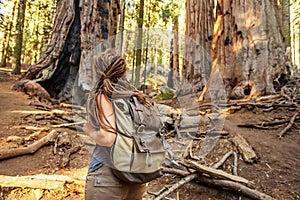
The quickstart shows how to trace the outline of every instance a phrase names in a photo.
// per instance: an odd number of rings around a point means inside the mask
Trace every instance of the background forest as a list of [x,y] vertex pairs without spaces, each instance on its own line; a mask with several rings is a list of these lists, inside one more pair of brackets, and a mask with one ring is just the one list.
[[[178,88],[180,80],[187,79],[195,84],[198,90],[202,90],[204,85],[207,81],[209,75],[199,75],[194,70],[196,61],[191,58],[187,49],[191,46],[186,38],[196,41],[210,54],[210,48],[219,43],[217,38],[221,37],[215,29],[214,36],[210,35],[211,27],[220,27],[218,17],[218,10],[221,7],[214,7],[214,24],[210,27],[204,21],[209,19],[202,20],[197,15],[197,9],[204,9],[205,6],[218,5],[222,7],[227,6],[216,1],[210,5],[192,1],[177,0],[159,1],[150,0],[128,1],[125,0],[118,3],[117,28],[115,33],[119,34],[122,39],[121,48],[126,49],[133,41],[136,45],[143,44],[136,51],[126,52],[129,66],[132,71],[131,79],[137,86],[140,84],[157,84],[166,85],[169,71],[173,72],[172,77],[174,81],[169,81],[168,86]],[[1,66],[9,69],[13,69],[13,73],[18,74],[21,68],[25,70],[31,65],[36,64],[45,52],[50,41],[53,29],[57,6],[55,0],[36,0],[32,1],[26,0],[2,0],[0,6],[1,19],[0,34],[0,48]],[[293,0],[278,0],[271,4],[275,6],[276,19],[278,23],[271,21],[267,22],[280,27],[280,33],[285,44],[281,50],[275,50],[288,54],[288,61],[292,72],[296,72],[300,62],[299,54],[300,50],[300,19],[299,15],[300,5],[299,1]],[[152,32],[154,29],[169,30],[171,35],[170,43],[163,49],[154,47],[158,40],[149,33],[150,28]],[[232,89],[227,96],[232,96],[236,98],[237,85],[242,85],[244,92],[251,86],[240,83],[236,84],[228,83]],[[234,76],[223,69],[228,68],[234,68],[234,66],[223,67],[225,61],[220,61],[222,68],[223,81],[225,81],[225,87],[227,87],[226,76]],[[143,34],[134,42],[129,33],[142,27]],[[213,59],[226,59],[220,57],[231,57],[229,52],[222,56],[220,47],[219,49],[212,53]],[[222,36],[226,47],[226,39],[231,42],[234,37],[238,37],[239,32],[236,36]],[[230,19],[225,19],[222,26],[226,26]],[[201,10],[202,12],[209,16],[211,11]],[[156,77],[149,76],[149,72],[156,73]],[[194,60],[189,65],[184,59]],[[199,73],[209,73],[211,69],[204,71]],[[164,77],[157,77],[157,73],[161,73]],[[203,38],[196,37],[197,32]],[[58,96],[50,91],[51,96]],[[206,63],[201,63],[203,70],[203,65],[210,65]],[[166,52],[166,48],[170,48],[170,52]],[[236,55],[240,58],[244,55]],[[145,68],[148,73],[144,73]],[[196,79],[201,76],[201,80]],[[252,18],[249,14],[248,19]],[[204,33],[205,30],[209,32]]]
[[164,176],[150,182],[143,199],[162,199],[167,196],[171,199],[191,200],[196,199],[236,200],[261,199],[280,199],[289,200],[300,199],[300,145],[300,73],[300,0],[86,0],[0,0],[0,193],[0,199],[83,199],[86,176],[91,150],[95,144],[80,128],[85,122],[86,110],[84,106],[88,91],[96,79],[93,67],[93,55],[108,48],[114,48],[126,57],[129,68],[128,78],[136,87],[157,100],[167,131],[166,137],[175,155],[172,166],[163,168]]

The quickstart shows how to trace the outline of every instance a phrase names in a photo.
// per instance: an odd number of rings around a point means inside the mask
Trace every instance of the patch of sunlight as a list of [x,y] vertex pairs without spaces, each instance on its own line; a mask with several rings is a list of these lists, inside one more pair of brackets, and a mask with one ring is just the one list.
[[[10,68],[1,68],[0,66],[0,71],[12,72],[12,69]],[[21,73],[25,72],[28,70],[21,69]]]
[[58,110],[45,111],[39,110],[13,110],[10,112],[14,113],[25,114],[66,114],[71,113],[70,111]]

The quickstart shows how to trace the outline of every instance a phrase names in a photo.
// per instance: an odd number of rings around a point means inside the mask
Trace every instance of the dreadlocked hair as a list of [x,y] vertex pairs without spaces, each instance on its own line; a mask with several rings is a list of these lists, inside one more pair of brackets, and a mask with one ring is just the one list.
[[88,116],[94,128],[99,129],[103,129],[110,132],[114,132],[117,131],[112,128],[113,127],[105,117],[102,107],[101,97],[99,102],[97,102],[97,98],[100,94],[104,95],[107,99],[111,100],[115,98],[128,98],[131,96],[135,96],[139,102],[149,108],[151,105],[150,100],[147,96],[140,92],[133,86],[129,83],[125,77],[127,70],[127,65],[125,59],[119,55],[110,50],[107,50],[103,53],[99,54],[96,59],[94,63],[95,70],[97,75],[98,79],[94,87],[90,92],[87,101],[87,110]]

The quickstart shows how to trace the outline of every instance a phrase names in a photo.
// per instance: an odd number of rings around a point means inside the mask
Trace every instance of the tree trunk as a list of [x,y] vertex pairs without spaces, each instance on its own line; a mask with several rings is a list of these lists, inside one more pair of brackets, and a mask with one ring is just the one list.
[[170,51],[170,70],[168,78],[168,84],[167,82],[168,87],[176,89],[178,88],[180,83],[179,64],[179,37],[178,26],[179,28],[178,16],[174,16],[172,20],[173,20],[173,39],[171,40]]
[[14,5],[12,10],[11,19],[8,23],[4,35],[2,51],[1,65],[4,67],[5,67],[7,63],[7,59],[10,47],[10,42],[11,36],[13,25],[13,20],[15,16],[15,12],[17,3],[17,1],[14,1]]
[[173,20],[173,32],[174,36],[173,47],[173,68],[174,72],[173,77],[174,88],[176,89],[179,87],[180,83],[180,79],[179,64],[179,21],[178,16],[175,16]]
[[14,47],[14,56],[13,69],[12,73],[15,74],[20,74],[21,72],[21,58],[22,50],[23,36],[23,32],[25,16],[26,4],[26,0],[19,0],[18,7],[18,13],[16,27],[16,43]]
[[124,28],[125,20],[126,4],[126,0],[122,0],[122,6],[120,20],[120,24],[119,28],[120,32],[120,47],[119,51],[122,55],[123,48],[123,44],[124,30],[125,26]]
[[281,7],[282,21],[281,31],[283,36],[283,41],[285,42],[285,46],[288,47],[292,46],[291,45],[291,39],[290,34],[291,36],[290,25],[290,0],[280,0]]
[[[200,55],[197,45],[203,45],[206,55],[210,55],[210,48],[213,63],[211,76],[207,86],[209,92],[205,92],[204,99],[210,99],[241,98],[252,97],[275,93],[273,81],[287,71],[286,70],[284,55],[285,51],[282,37],[275,14],[275,2],[272,0],[249,1],[245,0],[240,1],[236,0],[228,1],[217,0],[211,1],[202,1],[188,0],[187,5],[187,35],[196,41],[196,46],[192,50],[187,42],[186,49],[186,60],[192,64],[186,64],[186,76],[189,81],[192,82],[196,89],[202,89],[207,77],[209,70],[202,60],[209,60]],[[212,32],[212,23],[213,25],[213,35]],[[214,12],[212,13],[212,6]]]
[[[51,97],[68,102],[72,99],[71,91],[76,83],[78,91],[90,90],[95,80],[93,76],[90,66],[93,52],[96,52],[101,41],[108,39],[110,35],[116,34],[117,29],[116,24],[117,16],[119,12],[119,4],[118,0],[97,0],[93,1],[73,0],[62,0],[58,2],[53,30],[50,42],[44,54],[37,63],[31,66],[22,78],[25,79],[34,79],[42,85],[49,93]],[[114,46],[114,41],[111,41],[110,45]]]
[[141,67],[142,61],[142,52],[143,34],[143,29],[144,11],[144,0],[140,0],[139,9],[139,15],[137,21],[138,26],[137,39],[136,59],[135,72],[135,82],[134,80],[135,86],[139,86],[140,82]]
[[210,73],[211,69],[211,53],[213,32],[212,7],[213,3],[212,0],[187,0],[186,7],[186,29],[185,52],[185,60],[184,64],[183,75],[187,81],[191,82],[194,87],[195,92],[201,91],[209,78]]
[[174,83],[173,79],[174,81],[174,51],[173,53],[174,45],[174,39],[171,40],[170,49],[170,62],[169,60],[170,65],[169,63],[170,70],[168,74],[167,86],[170,88],[175,88]]

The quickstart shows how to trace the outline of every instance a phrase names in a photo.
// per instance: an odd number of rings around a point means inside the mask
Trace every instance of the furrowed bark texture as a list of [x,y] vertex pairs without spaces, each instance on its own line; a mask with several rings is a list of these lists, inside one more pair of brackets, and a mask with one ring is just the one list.
[[[32,65],[23,77],[23,79],[30,79],[38,82],[50,93],[51,97],[68,102],[71,100],[72,96],[71,92],[76,81],[79,81],[78,85],[85,89],[90,89],[93,78],[92,75],[92,69],[90,68],[91,56],[99,44],[110,36],[116,34],[117,28],[117,16],[120,10],[118,0],[93,0],[89,1],[77,0],[62,0],[58,2],[56,17],[51,40],[43,57],[34,65]],[[78,80],[78,71],[81,75]]]
[[[284,56],[285,50],[283,39],[276,16],[276,5],[275,1],[269,0],[259,0],[255,1],[239,0],[225,1],[219,0],[205,1],[187,0],[187,36],[195,39],[196,43],[202,45],[208,54],[212,56],[211,76],[207,87],[212,89],[204,95],[204,99],[229,98],[235,98],[237,99],[249,97],[249,98],[267,94],[272,94],[275,92],[274,83],[282,74],[286,73],[285,58]],[[186,65],[186,76],[189,81],[194,76],[193,84],[196,89],[201,90],[205,81],[205,71],[209,72],[210,67],[201,56],[196,54],[200,52],[195,48],[191,50],[188,44],[186,47],[186,59],[193,61]],[[212,52],[208,51],[211,47]],[[221,76],[221,80],[217,76]],[[213,13],[210,9],[213,8]]]
[[284,51],[282,38],[275,15],[275,7],[274,2],[269,0],[255,1],[245,1],[216,1],[215,16],[215,23],[213,45],[213,59],[216,60],[216,66],[222,75],[228,97],[235,98],[242,98],[246,95],[250,95],[250,97],[254,97],[266,94],[272,94],[275,92],[273,82],[285,69]]
[[186,29],[185,52],[185,59],[183,68],[182,72],[184,77],[195,86],[195,91],[201,91],[209,78],[211,69],[211,53],[213,33],[213,22],[212,18],[213,10],[213,0],[187,0],[186,7]]

